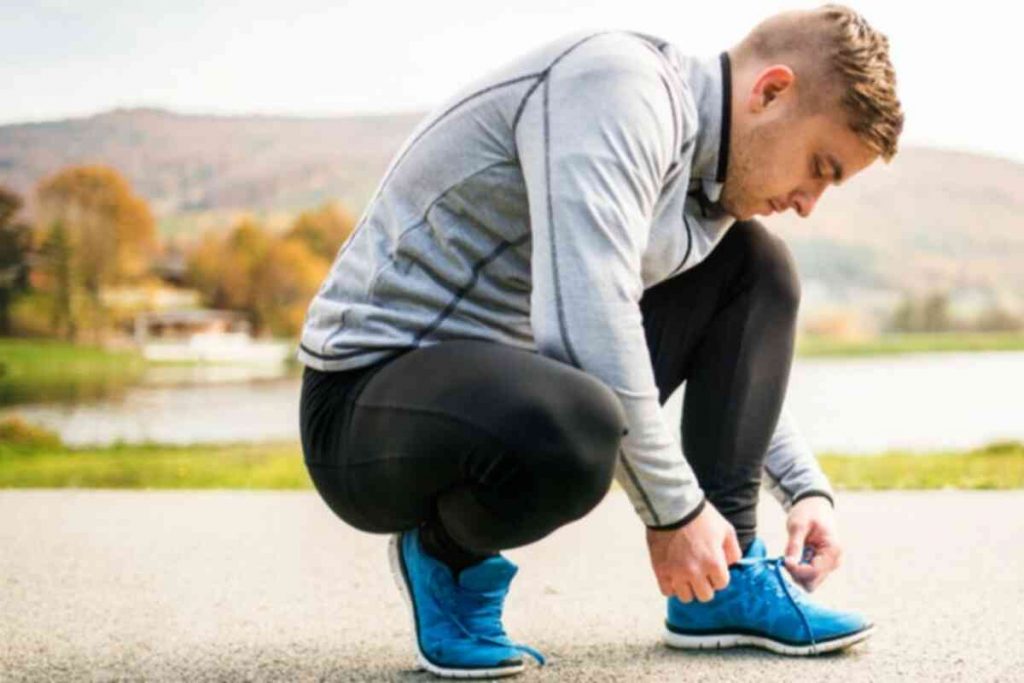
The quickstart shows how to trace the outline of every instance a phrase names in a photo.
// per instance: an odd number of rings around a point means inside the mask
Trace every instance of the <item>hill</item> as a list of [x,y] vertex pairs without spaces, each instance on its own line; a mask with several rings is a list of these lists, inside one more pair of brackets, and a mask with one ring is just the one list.
[[[39,178],[71,163],[104,162],[121,170],[154,207],[165,233],[192,232],[203,226],[228,224],[230,215],[244,210],[281,217],[330,199],[341,199],[357,212],[372,193],[389,160],[423,114],[320,118],[186,115],[155,109],[117,110],[79,119],[0,126],[0,180],[28,197]],[[829,189],[812,218],[804,220],[792,215],[771,218],[768,224],[785,237],[796,255],[805,285],[805,309],[835,305],[878,312],[891,309],[902,291],[956,288],[962,297],[979,302],[1001,301],[1014,308],[1024,294],[1024,165],[988,156],[923,148],[906,148],[888,165],[877,163],[844,187]]]
[[336,197],[357,209],[372,192],[389,158],[422,114],[328,118],[299,118],[184,115],[156,109],[116,110],[86,118],[0,126],[0,181],[27,195],[38,179],[70,163],[101,162],[117,167],[148,200],[162,220],[206,212],[259,211],[297,211]]

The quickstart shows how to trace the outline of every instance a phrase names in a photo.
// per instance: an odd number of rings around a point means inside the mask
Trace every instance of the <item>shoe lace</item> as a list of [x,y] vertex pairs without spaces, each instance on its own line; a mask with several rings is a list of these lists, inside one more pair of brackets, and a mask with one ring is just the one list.
[[[473,640],[512,648],[530,655],[542,666],[546,664],[546,658],[538,650],[525,644],[513,642],[506,634],[501,622],[503,602],[507,591],[503,589],[491,591],[473,591],[457,585],[452,585],[455,596],[456,613],[450,615],[453,622],[464,635]],[[461,615],[473,628],[469,628],[460,618]]]
[[783,570],[785,562],[784,555],[775,557],[743,558],[736,563],[744,566],[760,568],[765,571],[771,572],[776,575],[777,581],[772,583],[776,593],[787,599],[800,618],[806,631],[812,646],[816,645],[816,640],[808,618],[802,606],[804,595],[799,588],[791,584],[785,577]]

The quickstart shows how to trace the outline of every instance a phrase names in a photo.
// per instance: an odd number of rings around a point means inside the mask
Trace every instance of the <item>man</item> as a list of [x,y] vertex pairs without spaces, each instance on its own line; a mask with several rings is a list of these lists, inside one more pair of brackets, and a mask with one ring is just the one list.
[[[419,664],[442,677],[486,677],[520,672],[523,652],[545,661],[534,648],[511,641],[500,624],[503,601],[517,568],[499,552],[533,542],[593,509],[616,478],[645,526],[652,568],[668,604],[666,644],[694,648],[752,644],[789,654],[809,654],[848,646],[869,636],[872,625],[860,615],[819,607],[783,573],[783,558],[769,558],[756,532],[756,507],[761,478],[788,511],[785,570],[810,591],[841,563],[832,489],[782,405],[793,354],[799,285],[789,250],[752,217],[791,209],[808,217],[825,189],[894,154],[902,122],[886,40],[847,7],[826,7],[770,17],[727,53],[700,61],[653,37],[614,31],[573,36],[539,49],[468,87],[424,120],[395,157],[351,239],[343,246],[308,312],[298,356],[305,366],[300,418],[307,469],[319,493],[340,518],[365,532],[392,533],[391,568],[410,606]],[[685,379],[688,388],[677,439],[660,405]]]

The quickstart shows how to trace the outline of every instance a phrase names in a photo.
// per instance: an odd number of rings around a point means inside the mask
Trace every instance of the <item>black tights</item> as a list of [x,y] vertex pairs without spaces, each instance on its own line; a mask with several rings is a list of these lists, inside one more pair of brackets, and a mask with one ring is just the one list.
[[[333,512],[352,526],[368,532],[386,533],[422,527],[425,546],[456,569],[488,554],[538,541],[563,524],[585,516],[608,492],[625,422],[618,399],[603,383],[580,370],[541,355],[486,341],[457,339],[422,347],[368,367],[340,372],[304,371],[299,420],[305,459],[313,484]],[[756,512],[763,459],[780,413],[792,361],[799,286],[792,259],[783,242],[755,221],[735,223],[707,259],[693,268],[646,291],[641,303],[650,356],[663,403],[685,379],[687,386],[681,430],[685,454],[710,502],[732,523],[744,551],[756,534]]]

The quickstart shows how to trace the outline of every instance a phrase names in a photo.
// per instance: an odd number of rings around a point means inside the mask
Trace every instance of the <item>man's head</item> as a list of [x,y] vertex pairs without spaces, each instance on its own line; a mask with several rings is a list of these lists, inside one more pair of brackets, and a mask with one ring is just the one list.
[[827,5],[816,10],[788,12],[768,18],[729,52],[732,70],[731,133],[727,174],[721,198],[722,207],[739,220],[792,208],[803,217],[809,215],[828,184],[844,181],[882,156],[887,162],[894,156],[904,119],[895,91],[895,74],[889,59],[887,37],[871,28],[855,11],[836,5]]

